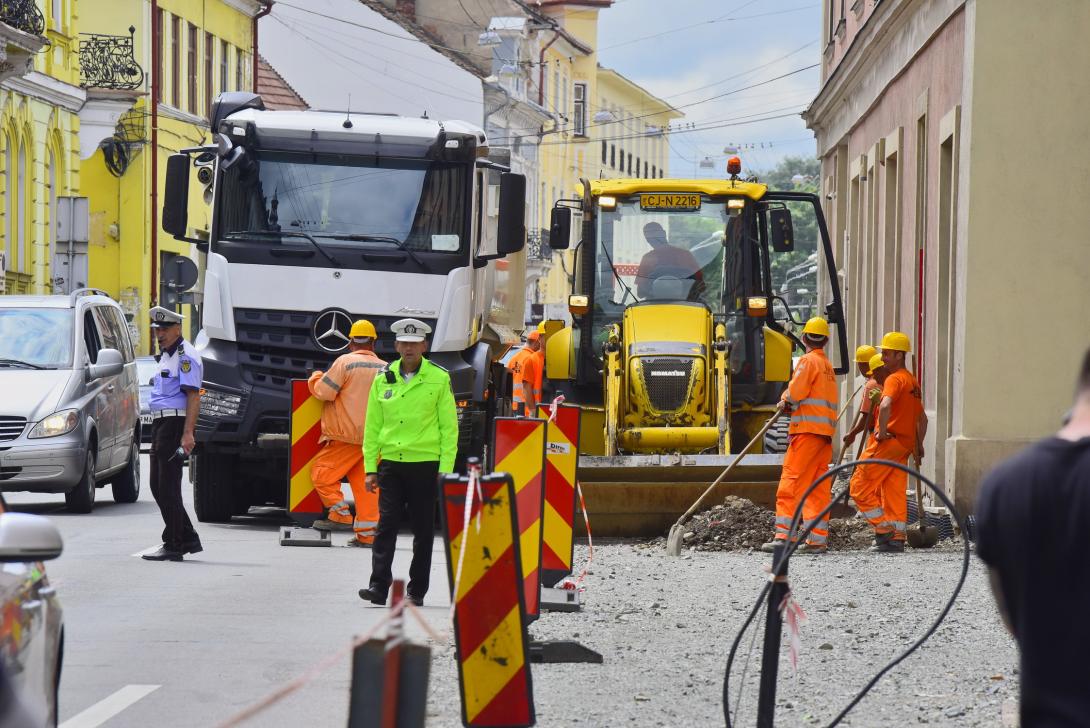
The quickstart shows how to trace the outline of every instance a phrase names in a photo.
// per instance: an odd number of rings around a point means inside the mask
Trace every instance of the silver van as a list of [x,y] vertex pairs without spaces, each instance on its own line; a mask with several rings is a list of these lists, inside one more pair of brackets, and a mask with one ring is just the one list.
[[92,289],[82,289],[65,296],[0,296],[0,491],[64,492],[68,510],[85,514],[93,509],[96,488],[111,483],[115,502],[134,503],[139,495],[139,390],[135,355],[122,308],[105,293]]

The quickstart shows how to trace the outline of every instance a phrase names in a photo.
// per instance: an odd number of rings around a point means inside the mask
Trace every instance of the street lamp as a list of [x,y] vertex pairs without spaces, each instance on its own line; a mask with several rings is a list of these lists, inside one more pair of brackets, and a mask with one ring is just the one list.
[[600,110],[594,113],[592,118],[595,123],[607,123],[616,121],[615,115],[610,110]]

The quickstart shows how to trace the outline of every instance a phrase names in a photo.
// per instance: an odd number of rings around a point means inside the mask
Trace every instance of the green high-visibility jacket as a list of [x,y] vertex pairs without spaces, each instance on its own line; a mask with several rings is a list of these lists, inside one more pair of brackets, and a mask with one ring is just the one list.
[[449,374],[442,368],[424,359],[415,375],[407,381],[400,374],[400,358],[388,367],[395,381],[389,383],[385,371],[375,377],[369,394],[363,444],[366,473],[377,473],[379,459],[401,462],[417,462],[438,461],[440,473],[452,473],[458,445],[458,419]]

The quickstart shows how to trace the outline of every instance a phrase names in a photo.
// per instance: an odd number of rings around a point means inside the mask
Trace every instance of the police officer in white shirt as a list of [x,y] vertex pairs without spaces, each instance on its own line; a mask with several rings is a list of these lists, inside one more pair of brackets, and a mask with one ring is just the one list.
[[181,337],[181,315],[168,309],[156,306],[150,310],[151,320],[150,326],[159,345],[158,368],[149,402],[152,418],[151,472],[150,481],[152,492],[159,507],[165,524],[162,547],[156,552],[143,555],[142,559],[154,561],[181,561],[185,555],[202,551],[201,542],[185,510],[181,493],[181,484],[183,460],[195,447],[194,430],[198,414],[202,373],[201,360],[190,343]]

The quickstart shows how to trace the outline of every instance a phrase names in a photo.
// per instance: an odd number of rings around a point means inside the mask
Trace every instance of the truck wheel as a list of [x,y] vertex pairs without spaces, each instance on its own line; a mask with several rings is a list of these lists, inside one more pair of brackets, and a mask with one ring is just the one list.
[[194,509],[199,522],[225,523],[230,521],[235,512],[234,495],[234,463],[233,458],[202,453],[190,456],[190,467],[193,473],[193,487]]
[[139,438],[135,438],[131,444],[129,461],[123,470],[112,479],[112,489],[114,501],[118,503],[133,503],[138,501],[140,490]]
[[65,493],[66,508],[71,512],[82,514],[90,513],[94,505],[96,487],[95,482],[95,442],[90,441],[88,448],[83,476],[71,490]]
[[765,433],[764,440],[764,452],[767,454],[777,454],[786,453],[789,442],[789,437],[788,430],[790,423],[790,417],[782,417]]

